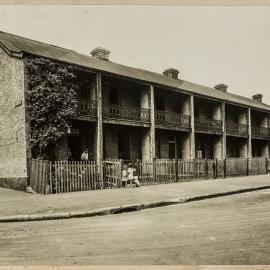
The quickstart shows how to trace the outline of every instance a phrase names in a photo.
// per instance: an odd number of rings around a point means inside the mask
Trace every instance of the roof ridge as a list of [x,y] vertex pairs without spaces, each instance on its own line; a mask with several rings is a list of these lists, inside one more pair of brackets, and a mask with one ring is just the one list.
[[79,52],[77,52],[74,50],[58,46],[53,44],[47,43],[33,39],[32,39],[22,36],[19,35],[6,32],[0,30],[0,34],[1,33],[14,36],[15,37],[21,38],[27,40],[37,43],[38,43],[42,44],[47,45],[61,49],[67,50],[78,53]]
[[[230,101],[237,104],[240,104],[258,108],[270,111],[270,106],[262,102],[257,102],[249,97],[239,95],[234,93],[218,91],[212,87],[180,79],[169,78],[161,74],[156,72],[111,61],[105,61],[83,53],[70,49],[43,42],[13,34],[2,31],[0,31],[0,40],[9,42],[15,46],[23,52],[41,57],[49,58],[71,64],[87,67],[92,69],[99,70],[132,78],[142,81],[153,83],[165,87],[171,87],[177,89],[181,89],[187,92],[217,99],[219,100]],[[38,47],[39,44],[44,46]]]

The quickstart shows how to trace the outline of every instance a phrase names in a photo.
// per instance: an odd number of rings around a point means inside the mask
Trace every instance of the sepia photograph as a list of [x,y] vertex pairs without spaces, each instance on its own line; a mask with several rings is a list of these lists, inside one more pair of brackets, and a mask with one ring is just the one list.
[[[244,5],[102,4],[15,5],[0,4],[0,267],[33,266],[75,266],[102,266],[106,269],[126,269],[120,267],[143,266],[147,269],[152,266],[187,266],[180,269],[226,269],[214,266],[240,266],[232,269],[267,269],[270,264],[270,117],[270,5]],[[206,266],[199,268],[188,268],[188,266]]]

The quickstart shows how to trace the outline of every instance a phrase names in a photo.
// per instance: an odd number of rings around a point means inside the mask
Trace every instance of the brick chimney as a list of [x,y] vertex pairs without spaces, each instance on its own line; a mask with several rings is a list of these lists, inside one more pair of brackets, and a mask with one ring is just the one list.
[[227,90],[228,86],[224,84],[220,83],[222,84],[217,84],[214,88],[218,90],[223,92],[227,92]]
[[179,79],[178,78],[179,71],[178,70],[173,68],[169,68],[169,69],[164,70],[163,74],[167,77],[175,79]]
[[254,100],[259,101],[257,102],[262,102],[263,95],[261,94],[255,94],[257,95],[253,95],[252,98]]
[[96,48],[91,51],[91,55],[94,57],[104,60],[109,61],[109,57],[110,51],[106,49],[101,47],[98,47]]

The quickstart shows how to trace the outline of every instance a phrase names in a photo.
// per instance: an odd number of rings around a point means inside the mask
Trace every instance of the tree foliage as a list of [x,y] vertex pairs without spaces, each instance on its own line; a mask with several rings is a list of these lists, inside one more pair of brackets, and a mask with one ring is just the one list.
[[76,114],[78,106],[77,96],[76,75],[73,66],[61,65],[57,64],[48,59],[42,58],[32,58],[28,57],[26,61],[27,73],[28,73],[27,80],[26,99],[27,113],[30,122],[31,136],[30,142],[32,155],[35,158],[54,160],[55,147],[57,142],[67,131],[69,124],[69,119]]

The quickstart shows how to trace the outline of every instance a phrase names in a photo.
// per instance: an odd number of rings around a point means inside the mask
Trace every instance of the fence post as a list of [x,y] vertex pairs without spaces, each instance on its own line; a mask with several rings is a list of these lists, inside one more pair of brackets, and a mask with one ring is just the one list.
[[205,164],[205,178],[207,181],[209,173],[208,170],[209,169],[208,166],[209,168],[208,163],[208,159],[206,159],[204,160]]
[[31,169],[32,163],[32,158],[28,157],[27,160],[27,164],[26,162],[27,166],[27,177],[28,175],[27,180],[27,185],[31,187],[32,189],[31,184],[31,171],[32,167]]
[[[119,188],[123,187],[122,186],[122,173],[123,161],[124,160],[120,159],[119,164],[119,177],[117,183],[118,183],[117,186]],[[138,168],[138,163],[137,166]]]
[[217,179],[218,171],[218,161],[216,157],[214,160],[214,179]]
[[247,170],[246,174],[248,177],[249,173],[249,158],[247,158]]
[[175,161],[175,181],[178,182],[178,159],[176,156]]
[[49,183],[50,189],[49,190],[49,194],[52,194],[53,192],[52,177],[52,163],[53,162],[49,161]]
[[153,158],[153,182],[157,181],[156,180],[156,158]]
[[227,167],[226,161],[226,157],[223,161],[223,177],[225,180],[227,172],[226,171],[226,165]]

